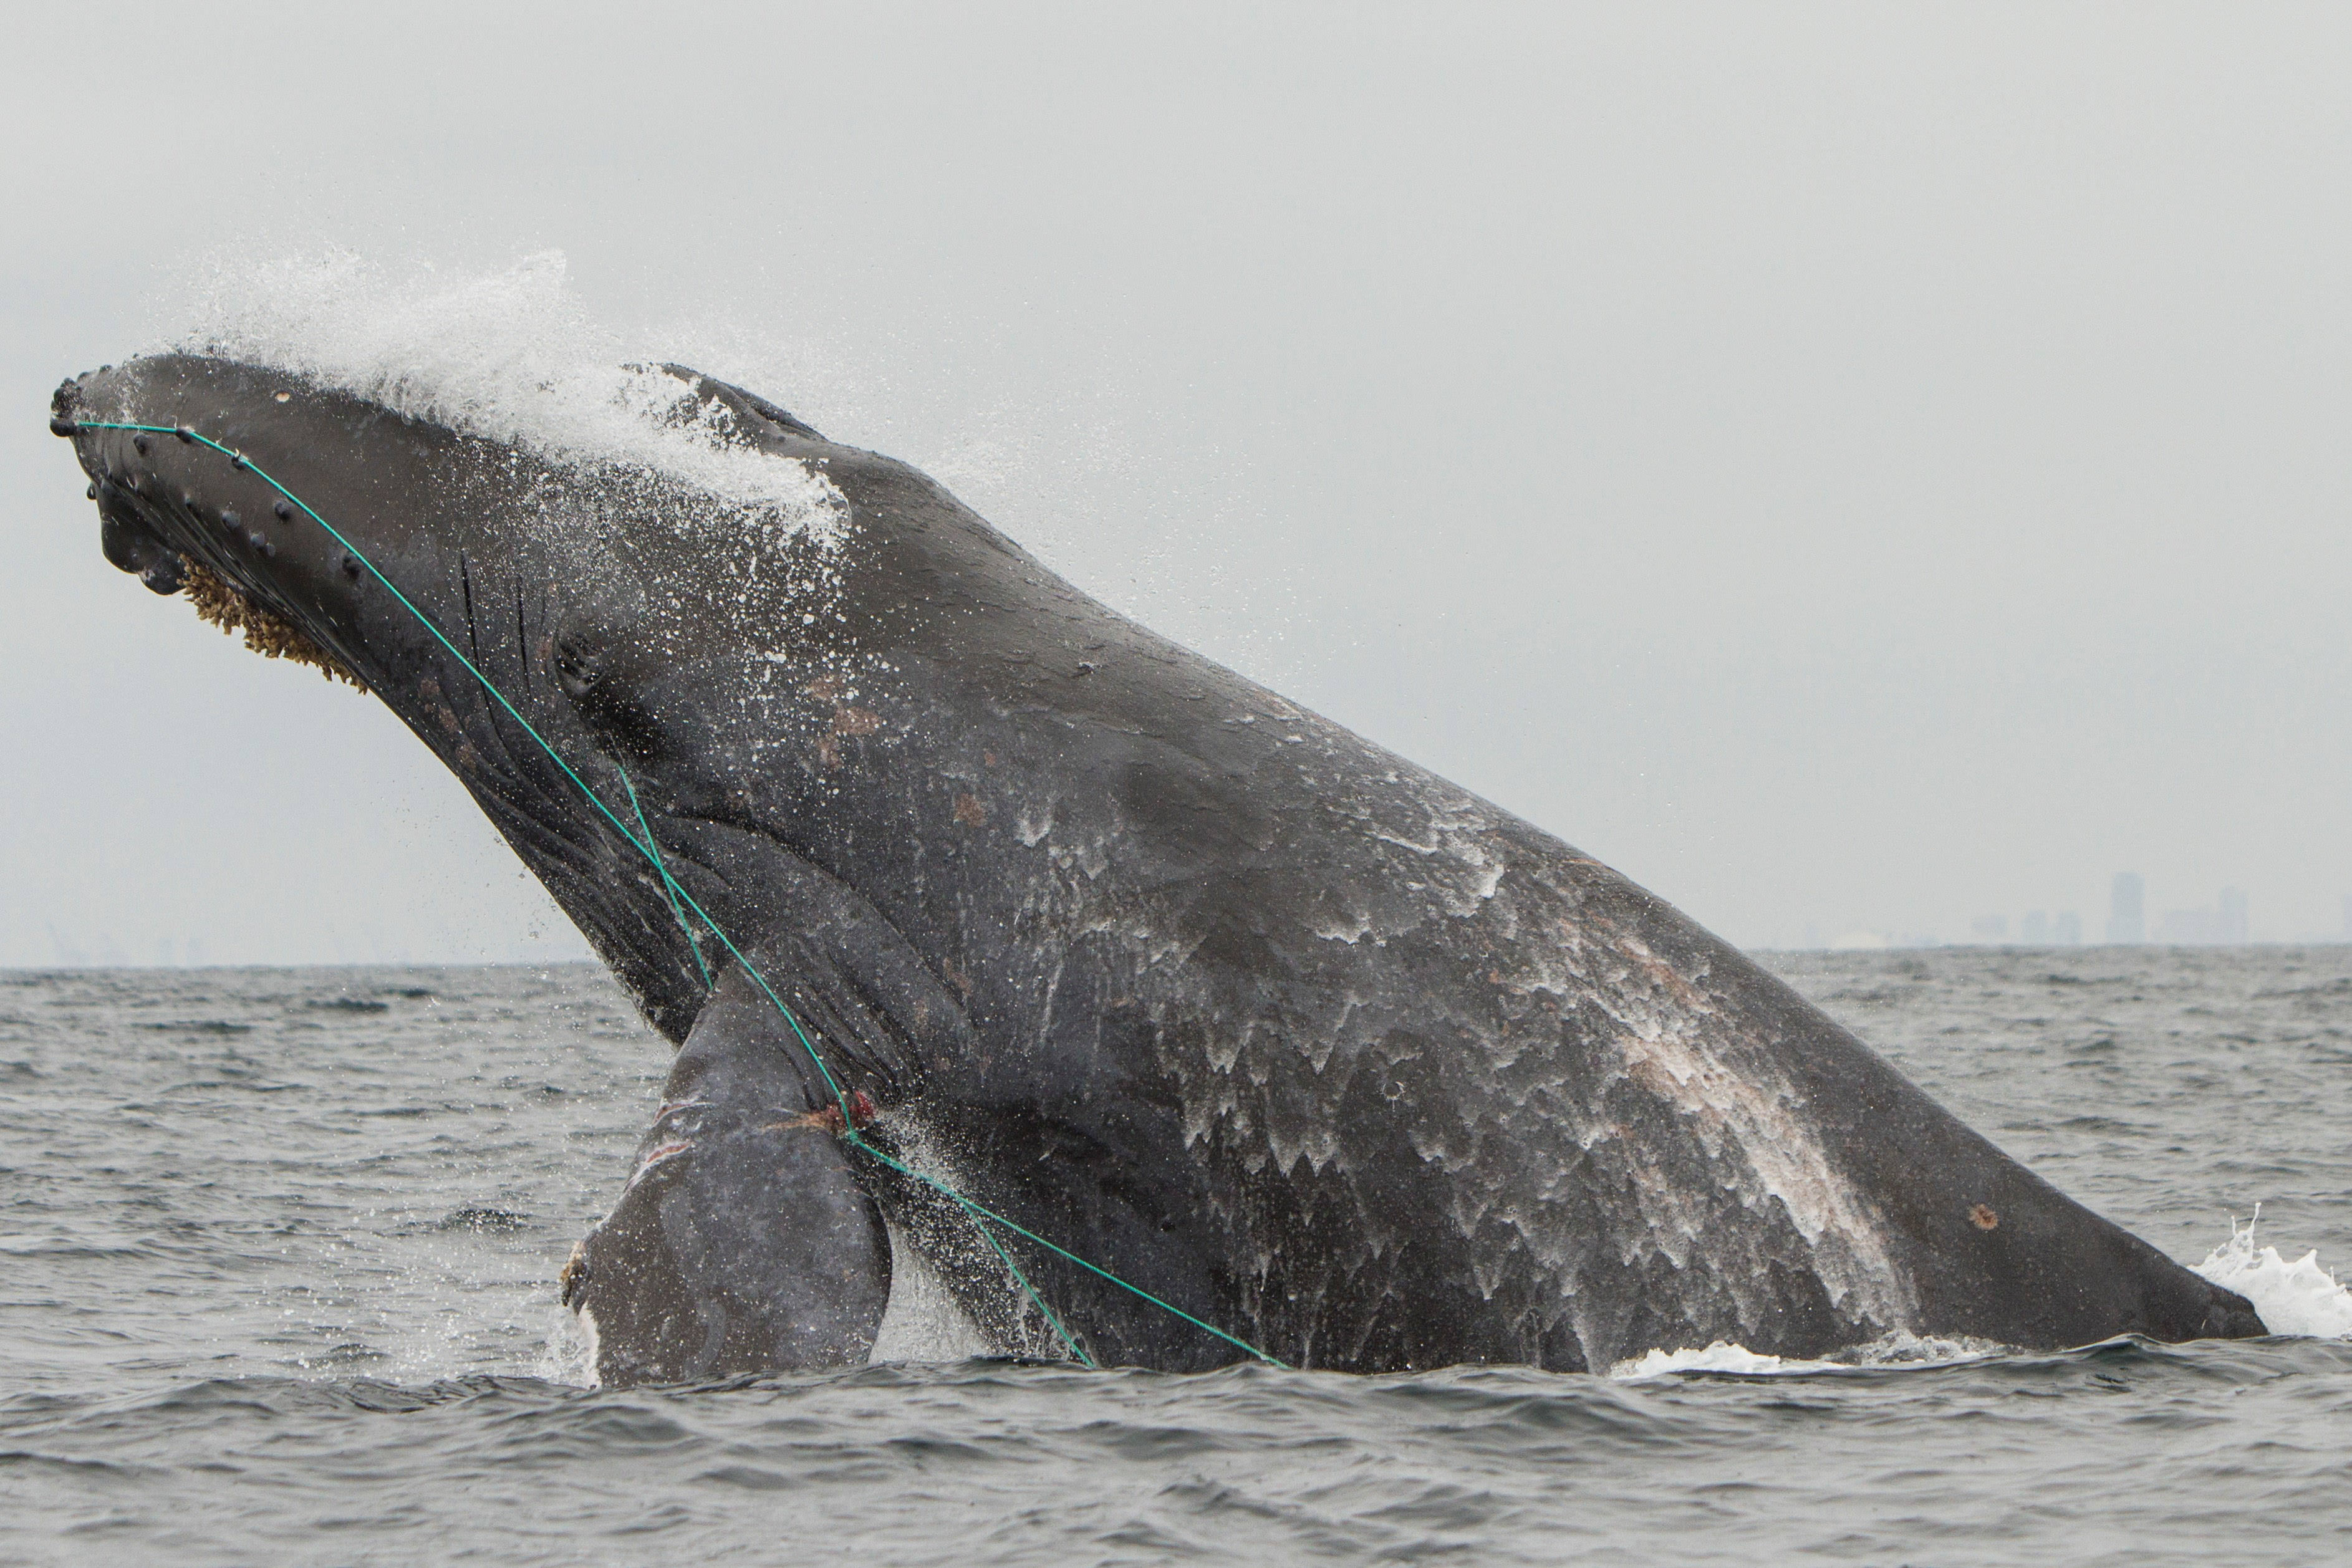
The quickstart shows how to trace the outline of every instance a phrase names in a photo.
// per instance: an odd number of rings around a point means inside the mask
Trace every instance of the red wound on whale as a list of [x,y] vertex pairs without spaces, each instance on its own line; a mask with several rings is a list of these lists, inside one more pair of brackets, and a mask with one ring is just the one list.
[[836,1135],[868,1123],[878,1113],[875,1103],[863,1090],[855,1090],[848,1094],[848,1117],[845,1122],[842,1106],[837,1103],[762,1129],[769,1130],[811,1128],[822,1130]]
[[1999,1217],[1990,1206],[1979,1202],[1969,1210],[1969,1217],[1972,1224],[1981,1230],[1990,1231],[1999,1225]]

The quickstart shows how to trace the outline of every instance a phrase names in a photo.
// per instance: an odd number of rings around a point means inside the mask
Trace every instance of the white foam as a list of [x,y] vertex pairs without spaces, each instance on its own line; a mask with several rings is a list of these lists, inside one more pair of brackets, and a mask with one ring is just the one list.
[[2210,1281],[2246,1297],[2273,1334],[2321,1338],[2352,1338],[2352,1291],[2319,1264],[2315,1249],[2289,1262],[2274,1246],[2255,1247],[2254,1232],[2260,1207],[2242,1231],[2232,1218],[2230,1240],[2212,1250],[2194,1270]]
[[1702,1349],[1684,1348],[1669,1351],[1654,1347],[1642,1356],[1615,1364],[1608,1375],[1615,1379],[1632,1381],[1691,1372],[1717,1372],[1765,1375],[1835,1370],[1836,1364],[1757,1354],[1733,1343],[1718,1340]]
[[1980,1359],[2002,1349],[1989,1341],[1926,1337],[1898,1333],[1837,1353],[1837,1360],[1820,1360],[1758,1354],[1732,1342],[1717,1340],[1704,1348],[1651,1349],[1642,1356],[1615,1363],[1609,1370],[1610,1377],[1630,1382],[1696,1371],[1759,1375],[1812,1375],[1901,1366],[1942,1366]]
[[837,536],[846,507],[832,483],[805,464],[742,445],[724,405],[695,400],[686,383],[659,370],[660,346],[640,353],[593,322],[570,287],[563,255],[551,251],[526,257],[502,272],[468,275],[418,265],[401,275],[341,252],[215,267],[198,294],[194,325],[174,347],[274,368],[469,434],[523,445],[552,458],[641,467],[683,482],[735,507],[752,509],[774,529],[828,540]]

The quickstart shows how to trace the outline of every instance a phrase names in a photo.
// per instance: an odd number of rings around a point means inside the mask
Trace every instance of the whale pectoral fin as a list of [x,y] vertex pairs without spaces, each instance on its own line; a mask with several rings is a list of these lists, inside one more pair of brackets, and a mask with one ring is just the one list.
[[889,1245],[877,1208],[857,1180],[840,1139],[807,1107],[805,1052],[772,1006],[736,973],[721,983],[681,1048],[627,1188],[612,1211],[582,1242],[563,1272],[564,1301],[593,1322],[599,1377],[612,1384],[702,1379],[858,1364],[869,1353],[889,1291]]

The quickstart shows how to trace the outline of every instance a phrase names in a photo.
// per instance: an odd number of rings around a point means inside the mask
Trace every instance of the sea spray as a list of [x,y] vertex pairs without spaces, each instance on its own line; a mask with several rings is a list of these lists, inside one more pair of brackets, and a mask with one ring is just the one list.
[[2202,1277],[2248,1298],[2273,1334],[2316,1338],[2352,1338],[2352,1290],[2337,1281],[2332,1271],[2320,1267],[2315,1249],[2289,1262],[2274,1246],[2256,1247],[2254,1238],[2260,1206],[2242,1230],[2232,1218],[2231,1238],[2194,1268]]
[[1692,1372],[1761,1375],[1783,1375],[1952,1365],[2000,1354],[2006,1348],[1992,1342],[1965,1337],[1922,1336],[1898,1332],[1819,1359],[1758,1354],[1734,1343],[1717,1340],[1704,1348],[1653,1349],[1639,1357],[1620,1361],[1608,1368],[1608,1375],[1619,1381],[1637,1381]]
[[832,482],[807,465],[748,445],[724,405],[694,397],[690,384],[661,368],[660,345],[634,348],[593,321],[570,286],[564,256],[552,250],[524,257],[505,270],[474,275],[420,266],[399,273],[344,251],[214,267],[196,294],[194,324],[169,347],[279,369],[317,385],[354,394],[408,416],[570,462],[644,468],[737,507],[761,512],[774,532],[830,539],[840,532],[846,507]]

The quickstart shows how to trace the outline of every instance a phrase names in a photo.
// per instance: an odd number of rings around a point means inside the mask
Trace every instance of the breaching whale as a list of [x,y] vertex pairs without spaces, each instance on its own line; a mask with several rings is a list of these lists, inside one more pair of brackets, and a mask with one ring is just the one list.
[[1115,613],[1060,579],[911,466],[832,441],[761,398],[677,367],[651,368],[648,420],[801,486],[793,517],[682,468],[548,451],[414,416],[282,371],[196,355],[160,355],[67,382],[52,408],[89,479],[110,561],[377,694],[456,774],[677,1051],[661,1105],[618,1200],[564,1270],[565,1298],[593,1322],[606,1380],[696,1379],[856,1363],[874,1354],[888,1311],[926,1295],[970,1348],[1186,1370],[1257,1354],[1297,1366],[1380,1371],[1481,1362],[1598,1370],[1648,1350],[1731,1343],[1807,1357],[1909,1334],[2057,1348],[2132,1333],[2168,1341],[2263,1333],[2252,1307],[2063,1196],[1951,1116],[1839,1025],[1668,904],[1548,833]]

